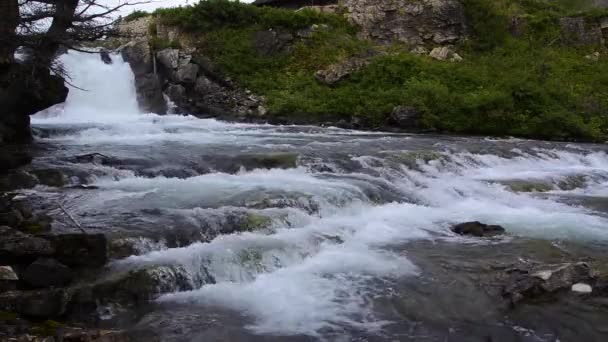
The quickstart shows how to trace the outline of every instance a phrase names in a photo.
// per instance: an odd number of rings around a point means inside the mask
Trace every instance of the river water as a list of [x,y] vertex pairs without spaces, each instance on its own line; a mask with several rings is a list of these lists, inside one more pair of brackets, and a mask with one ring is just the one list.
[[[570,245],[581,255],[604,249],[608,240],[608,156],[606,146],[521,140],[377,133],[304,126],[277,126],[223,122],[178,115],[159,115],[138,112],[131,69],[116,55],[112,65],[104,65],[96,56],[70,52],[62,57],[75,85],[65,103],[33,117],[38,145],[46,152],[34,160],[33,167],[59,169],[69,176],[69,186],[57,188],[39,186],[34,192],[46,203],[60,202],[86,229],[122,238],[138,238],[137,255],[119,257],[109,266],[110,271],[165,265],[181,266],[196,285],[193,290],[162,294],[133,324],[134,328],[166,341],[525,341],[568,341],[584,335],[587,341],[606,340],[606,310],[566,303],[529,306],[513,311],[506,309],[481,288],[483,270],[524,258],[550,258],[548,248]],[[509,234],[495,239],[474,239],[458,236],[449,231],[452,224],[469,221],[503,225]],[[73,229],[58,210],[56,230]]]

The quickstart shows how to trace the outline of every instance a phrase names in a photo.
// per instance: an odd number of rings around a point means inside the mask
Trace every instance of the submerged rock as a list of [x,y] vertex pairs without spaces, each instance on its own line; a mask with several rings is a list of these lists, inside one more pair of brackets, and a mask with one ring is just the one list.
[[491,237],[503,234],[506,230],[502,227],[497,225],[488,225],[475,221],[477,222],[470,222],[458,224],[452,227],[452,231],[457,234],[462,235],[467,235],[479,237]]
[[66,286],[72,281],[73,275],[71,270],[66,266],[51,258],[40,258],[26,268],[22,275],[23,280],[29,285],[37,288],[60,287]]
[[571,290],[575,292],[590,292],[588,283],[593,283],[596,277],[589,265],[583,262],[554,265],[542,266],[528,270],[515,269],[511,271],[511,277],[503,289],[503,295],[511,300],[512,303],[516,303],[526,299],[531,300],[538,299],[548,295],[563,291]]

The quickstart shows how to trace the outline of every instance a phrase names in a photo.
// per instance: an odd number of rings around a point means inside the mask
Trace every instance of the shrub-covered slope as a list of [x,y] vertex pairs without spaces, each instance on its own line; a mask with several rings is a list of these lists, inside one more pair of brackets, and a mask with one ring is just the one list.
[[[357,38],[357,30],[343,16],[318,13],[310,10],[292,11],[265,7],[261,8],[225,0],[207,0],[193,6],[159,11],[154,15],[164,24],[178,26],[193,38],[199,48],[214,61],[225,74],[256,93],[266,97],[271,116],[292,118],[293,122],[318,122],[355,119],[367,128],[383,127],[396,106],[412,106],[421,114],[420,129],[431,131],[470,134],[508,135],[548,139],[602,141],[608,133],[608,62],[603,46],[592,44],[571,44],[560,27],[561,18],[572,16],[583,17],[590,26],[603,18],[605,13],[579,0],[544,1],[540,0],[463,0],[470,37],[454,48],[465,59],[461,62],[439,61],[426,56],[411,53],[412,47],[397,43],[386,46]],[[370,56],[374,56],[369,64],[332,87],[321,83],[314,78],[315,72],[353,56]],[[273,54],[260,53],[255,44],[256,33],[269,29],[290,33],[295,37],[306,33],[306,39],[294,39],[289,47]]]

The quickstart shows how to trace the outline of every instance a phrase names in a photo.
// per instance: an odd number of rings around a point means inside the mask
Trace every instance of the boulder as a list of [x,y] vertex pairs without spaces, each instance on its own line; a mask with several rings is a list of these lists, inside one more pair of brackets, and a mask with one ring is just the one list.
[[46,319],[61,316],[66,312],[66,308],[70,300],[70,294],[65,289],[54,289],[52,290],[26,291],[12,291],[0,294],[0,310],[17,313],[24,316],[37,319]]
[[38,169],[30,172],[36,176],[41,184],[46,185],[52,187],[62,187],[66,185],[69,181],[67,176],[59,170],[53,169]]
[[71,270],[66,266],[51,258],[40,258],[26,268],[22,274],[22,280],[29,285],[36,288],[63,287],[67,285],[72,281],[73,275]]
[[0,212],[0,226],[18,227],[23,223],[24,219],[23,214],[22,216],[21,212],[16,209],[9,209],[8,211],[4,212]]
[[10,191],[20,189],[27,189],[34,188],[38,183],[38,179],[34,176],[22,170],[15,170],[6,175],[0,176],[0,191]]
[[399,128],[404,129],[413,129],[418,128],[419,122],[420,114],[416,108],[411,106],[396,106],[390,115],[389,123]]
[[179,64],[179,49],[164,49],[156,53],[156,56],[160,64],[161,65],[168,70],[174,70],[178,68]]
[[0,266],[0,293],[10,291],[16,290],[19,279],[17,275],[11,266]]
[[503,227],[496,225],[488,225],[475,221],[477,222],[469,222],[458,224],[452,227],[452,231],[457,234],[462,235],[466,235],[478,237],[491,237],[499,235],[504,234],[505,230]]
[[527,270],[516,269],[510,271],[511,276],[503,288],[503,295],[511,300],[512,303],[516,303],[526,299],[530,300],[539,299],[544,297],[561,291],[588,292],[590,287],[588,284],[594,283],[596,276],[588,264],[583,262],[552,265],[546,265],[537,267]]
[[189,63],[185,65],[180,66],[176,73],[176,79],[179,83],[190,84],[194,83],[197,79],[198,74],[199,70],[199,66],[195,64]]
[[254,36],[254,48],[258,54],[264,56],[268,56],[276,54],[283,51],[293,42],[294,38],[292,34],[287,32],[280,32],[272,30],[257,31]]
[[50,242],[42,238],[32,236],[18,231],[6,226],[2,226],[0,229],[0,236],[3,236],[0,240],[0,262],[12,264],[13,263],[25,263],[30,262],[40,257],[51,256],[55,251],[55,250]]
[[145,75],[136,76],[135,83],[138,105],[141,110],[145,112],[160,114],[165,114],[168,108],[162,92],[162,83],[159,77],[153,73],[143,74]]
[[367,58],[353,57],[339,63],[331,65],[326,69],[317,71],[314,75],[318,82],[327,85],[332,86],[336,84],[349,76],[353,73],[368,65],[371,61]]
[[108,51],[103,50],[101,51],[100,52],[100,59],[106,64],[112,64],[113,62],[110,55]]
[[430,57],[441,61],[447,60],[451,52],[450,48],[445,46],[443,47],[438,47],[433,49],[429,54]]
[[346,9],[347,15],[352,22],[360,27],[359,37],[365,39],[371,39],[381,43],[400,42],[413,46],[429,44],[455,44],[466,36],[465,12],[463,4],[458,0],[420,0],[416,1],[406,0],[346,0],[342,3]]
[[106,236],[102,234],[64,234],[60,235],[46,235],[45,238],[49,240],[55,251],[53,257],[63,264],[73,267],[100,267],[106,264],[108,257],[108,242]]

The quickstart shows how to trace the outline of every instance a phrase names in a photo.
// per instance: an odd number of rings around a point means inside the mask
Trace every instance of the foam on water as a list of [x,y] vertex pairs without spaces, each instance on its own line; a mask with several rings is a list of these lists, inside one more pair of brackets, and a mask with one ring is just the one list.
[[[103,145],[112,153],[115,147],[126,145],[135,154],[173,153],[162,142],[179,142],[195,153],[213,154],[218,146],[242,153],[252,151],[293,151],[300,155],[299,167],[285,170],[252,170],[232,174],[210,171],[189,178],[143,177],[132,171],[110,166],[79,164],[73,168],[95,172],[94,191],[76,196],[73,205],[82,211],[104,213],[120,225],[124,212],[132,214],[144,209],[161,209],[194,224],[200,218],[236,209],[270,217],[273,223],[261,231],[220,236],[207,243],[197,242],[181,248],[168,248],[163,244],[145,244],[142,253],[154,248],[162,249],[115,262],[112,266],[118,270],[165,264],[181,265],[195,277],[209,272],[217,282],[192,291],[165,295],[160,300],[167,303],[184,302],[229,308],[247,315],[252,322],[249,328],[258,333],[318,335],[328,331],[380,329],[385,322],[374,315],[373,296],[389,291],[391,282],[423,272],[408,260],[403,249],[393,248],[417,240],[449,239],[457,243],[467,239],[454,235],[449,229],[452,224],[474,220],[503,225],[510,234],[549,239],[608,240],[608,219],[604,213],[556,199],[558,194],[608,196],[608,154],[576,145],[557,148],[510,148],[505,154],[472,152],[455,138],[425,145],[433,150],[430,156],[415,156],[413,146],[425,137],[347,131],[333,128],[291,127],[227,123],[184,116],[138,113],[132,71],[117,54],[112,65],[104,65],[97,55],[70,52],[61,59],[72,75],[72,83],[83,90],[72,87],[66,103],[34,117],[32,122],[40,127],[65,128],[47,138],[47,142],[73,148],[76,154]],[[315,210],[290,207],[255,209],[242,207],[244,202],[264,200],[280,194]],[[510,181],[543,182],[555,187],[552,191],[540,194],[515,192],[506,184]],[[559,190],[558,185],[571,177],[585,179],[571,189]],[[533,144],[522,140],[508,140],[504,144]],[[502,144],[501,140],[486,140],[484,144]]]

